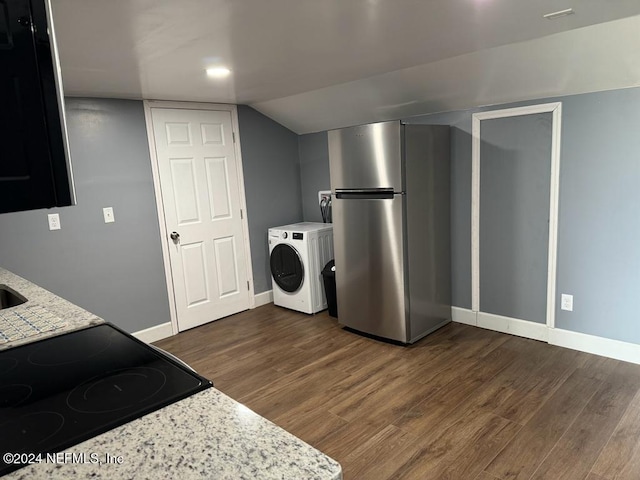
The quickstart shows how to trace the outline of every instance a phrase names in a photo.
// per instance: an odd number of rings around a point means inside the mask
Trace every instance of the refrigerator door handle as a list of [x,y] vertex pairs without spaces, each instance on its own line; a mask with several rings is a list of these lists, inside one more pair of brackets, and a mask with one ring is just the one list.
[[393,188],[378,188],[374,189],[335,189],[335,197],[338,199],[393,199],[396,193]]

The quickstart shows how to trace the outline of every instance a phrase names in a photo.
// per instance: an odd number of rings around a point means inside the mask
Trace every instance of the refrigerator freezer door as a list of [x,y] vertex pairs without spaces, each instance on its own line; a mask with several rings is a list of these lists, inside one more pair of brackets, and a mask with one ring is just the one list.
[[404,253],[402,226],[403,195],[396,195],[391,199],[335,199],[333,203],[334,215],[334,248],[336,271],[336,283],[339,319],[339,323],[359,331],[402,342],[408,342],[405,308],[405,279],[403,263]]
[[402,174],[400,122],[394,121],[347,128],[328,132],[331,186],[332,190],[341,189],[363,189],[390,188],[396,192],[403,192]]

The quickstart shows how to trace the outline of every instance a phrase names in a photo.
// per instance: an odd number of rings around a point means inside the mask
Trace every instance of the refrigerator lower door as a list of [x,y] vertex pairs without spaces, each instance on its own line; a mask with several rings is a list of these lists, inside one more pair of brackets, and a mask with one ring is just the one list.
[[358,331],[401,342],[408,343],[405,301],[405,286],[403,232],[403,194],[397,194],[389,198],[380,199],[336,198],[333,203],[334,225],[334,248],[336,271],[336,283],[339,323]]

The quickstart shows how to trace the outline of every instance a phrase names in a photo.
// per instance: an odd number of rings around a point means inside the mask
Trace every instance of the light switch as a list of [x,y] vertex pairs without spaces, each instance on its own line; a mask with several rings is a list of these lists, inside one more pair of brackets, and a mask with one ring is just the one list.
[[60,230],[61,228],[60,220],[58,212],[54,214],[48,214],[48,218],[49,230]]
[[104,222],[107,223],[111,223],[115,222],[114,212],[112,207],[104,207],[103,210]]

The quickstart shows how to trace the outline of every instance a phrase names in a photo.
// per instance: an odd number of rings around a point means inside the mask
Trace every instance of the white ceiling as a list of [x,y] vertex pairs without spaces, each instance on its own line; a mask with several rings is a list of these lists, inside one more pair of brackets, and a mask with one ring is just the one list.
[[[52,0],[66,95],[154,99],[249,104],[298,133],[438,111],[547,96],[640,85],[640,1],[634,0],[111,0]],[[221,63],[233,71],[227,79],[207,79],[204,69]],[[541,15],[570,7],[577,13],[551,21]]]

